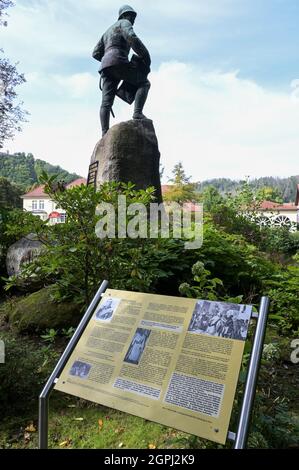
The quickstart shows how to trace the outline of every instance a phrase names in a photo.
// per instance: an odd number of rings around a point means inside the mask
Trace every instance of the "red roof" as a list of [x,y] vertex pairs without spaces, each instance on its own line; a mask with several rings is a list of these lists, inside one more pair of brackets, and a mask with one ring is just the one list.
[[22,198],[26,197],[26,198],[38,197],[49,198],[49,196],[48,195],[44,193],[44,185],[42,185],[37,187],[31,191],[27,193],[20,197],[22,197]]
[[78,179],[77,179],[67,185],[68,190],[69,189],[72,188],[76,186],[85,185],[87,184],[87,180],[84,178],[80,178]]
[[265,200],[264,202],[263,200],[259,208],[261,210],[267,211],[268,210],[291,211],[289,210],[297,211],[297,206],[293,203],[282,203],[284,204],[277,203],[270,201]]
[[[42,185],[37,187],[31,191],[20,197],[25,198],[31,198],[35,197],[50,198],[50,196],[45,193],[44,192],[44,185]],[[70,183],[66,186],[69,189],[73,188],[73,187],[82,185],[82,184],[86,185],[87,181],[85,178],[79,178]]]

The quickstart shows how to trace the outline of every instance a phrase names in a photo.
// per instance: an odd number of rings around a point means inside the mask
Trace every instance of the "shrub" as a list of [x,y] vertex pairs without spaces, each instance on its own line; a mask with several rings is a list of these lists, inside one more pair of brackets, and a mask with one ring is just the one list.
[[[58,206],[64,209],[67,215],[66,223],[52,226],[38,221],[36,228],[31,223],[27,225],[28,232],[34,232],[46,248],[38,258],[23,268],[21,275],[8,279],[7,288],[20,286],[31,282],[40,287],[56,284],[56,300],[62,302],[71,300],[81,305],[89,303],[101,280],[108,279],[112,288],[148,292],[156,291],[160,282],[165,285],[168,279],[173,286],[178,286],[184,278],[184,272],[195,262],[194,253],[185,252],[183,240],[155,238],[157,239],[105,238],[98,238],[94,229],[102,217],[96,214],[96,207],[101,202],[109,203],[117,207],[119,194],[126,196],[128,204],[139,202],[148,205],[152,199],[153,189],[135,190],[132,184],[109,183],[102,185],[97,193],[92,187],[83,185],[65,191],[61,189],[54,191],[49,183],[46,189]],[[15,222],[8,225],[7,233],[16,234],[19,230]],[[133,217],[127,216],[127,224]],[[114,224],[117,230],[118,224],[117,218]]]
[[48,347],[43,347],[39,349],[27,338],[13,338],[8,335],[1,334],[1,338],[5,344],[5,363],[0,365],[0,416],[3,417],[9,414],[11,416],[28,409],[33,405],[37,405],[37,399],[46,380],[54,365],[57,356]]
[[271,301],[270,306],[270,318],[278,323],[280,333],[285,334],[299,331],[299,299],[298,295],[299,275],[299,266],[292,266],[292,265],[283,270],[283,269],[269,280],[264,282],[267,289],[267,294],[270,298]]

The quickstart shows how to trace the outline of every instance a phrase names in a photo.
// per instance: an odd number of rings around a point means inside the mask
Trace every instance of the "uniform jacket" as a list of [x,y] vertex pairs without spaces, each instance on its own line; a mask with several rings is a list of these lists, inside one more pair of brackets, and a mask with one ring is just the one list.
[[100,71],[108,67],[129,63],[128,56],[131,47],[137,55],[142,58],[146,65],[149,66],[151,62],[150,55],[147,49],[135,33],[132,24],[126,19],[120,19],[109,28],[100,39],[95,48],[92,55],[95,59],[101,62],[101,66]]

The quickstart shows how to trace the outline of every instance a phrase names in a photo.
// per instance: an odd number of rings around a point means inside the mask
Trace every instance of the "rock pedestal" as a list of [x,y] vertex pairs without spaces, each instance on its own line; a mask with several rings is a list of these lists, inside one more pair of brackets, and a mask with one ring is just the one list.
[[6,264],[7,272],[9,276],[18,275],[20,272],[24,264],[32,262],[35,258],[39,256],[43,249],[42,242],[38,241],[36,235],[30,233],[28,236],[21,239],[9,247],[7,254],[6,260]]
[[98,165],[96,172],[96,188],[105,182],[131,182],[135,185],[135,189],[145,189],[153,185],[156,189],[156,202],[162,202],[161,186],[159,169],[160,155],[157,138],[152,120],[146,119],[144,120],[132,120],[120,123],[110,128],[106,135],[100,140],[96,146],[91,159],[91,167],[95,168],[97,161]]

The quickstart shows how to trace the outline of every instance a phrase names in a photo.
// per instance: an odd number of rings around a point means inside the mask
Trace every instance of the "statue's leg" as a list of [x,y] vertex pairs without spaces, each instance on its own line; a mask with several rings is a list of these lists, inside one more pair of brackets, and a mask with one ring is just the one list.
[[147,77],[142,71],[139,67],[135,66],[130,63],[123,69],[121,78],[131,84],[137,86],[137,91],[135,97],[135,101],[133,119],[146,119],[146,116],[143,115],[143,110],[148,94],[151,85]]
[[111,107],[112,108],[117,88],[119,81],[109,76],[109,74],[106,70],[102,72],[102,102],[100,110],[100,118],[102,130],[102,137],[106,134],[109,128]]
[[133,119],[146,119],[146,118],[143,114],[143,110],[148,94],[150,87],[151,86],[149,81],[147,79],[147,82],[138,88],[137,93],[136,91],[134,110]]

